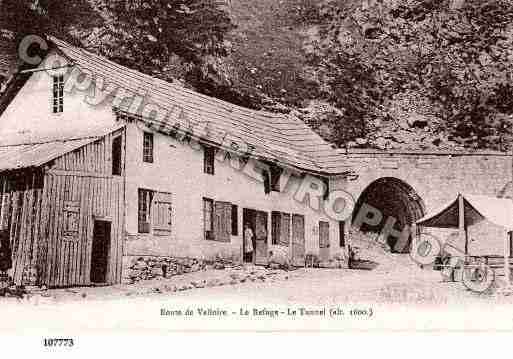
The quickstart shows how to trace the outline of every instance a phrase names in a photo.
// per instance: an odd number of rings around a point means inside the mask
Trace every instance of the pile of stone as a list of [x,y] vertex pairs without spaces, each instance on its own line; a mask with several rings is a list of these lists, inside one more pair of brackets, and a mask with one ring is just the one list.
[[216,256],[212,264],[212,268],[217,270],[232,269],[239,269],[243,266],[238,262],[232,258],[224,257],[220,256]]
[[348,268],[348,264],[347,260],[334,258],[332,258],[327,261],[320,261],[318,265],[319,268],[338,269],[346,269]]
[[341,269],[348,269],[348,260],[346,256],[340,253],[335,255],[327,260],[322,261],[317,254],[310,253],[306,255],[305,262],[305,267],[318,268]]
[[243,270],[235,270],[229,273],[229,278],[230,278],[227,282],[227,284],[233,285],[241,283],[252,282],[263,282],[270,281],[272,282],[282,277],[287,281],[288,277],[285,271],[277,270],[271,270],[260,267],[254,267]]
[[130,283],[135,283],[144,280],[149,280],[159,278],[167,278],[188,273],[201,271],[206,269],[206,265],[205,261],[199,259],[168,257],[139,257],[131,260],[130,266],[126,272],[125,278],[125,282]]

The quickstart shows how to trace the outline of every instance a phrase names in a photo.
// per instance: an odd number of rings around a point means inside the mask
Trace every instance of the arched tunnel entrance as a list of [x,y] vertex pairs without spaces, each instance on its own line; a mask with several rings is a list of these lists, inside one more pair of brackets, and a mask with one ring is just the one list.
[[[404,226],[413,224],[417,220],[423,217],[425,213],[425,206],[422,200],[412,187],[403,181],[392,177],[385,177],[372,182],[362,193],[358,199],[355,206],[352,219],[354,224],[356,218],[364,203],[378,209],[381,213],[383,218],[379,224],[372,226],[363,222],[360,228],[361,231],[366,232],[381,233],[382,230],[388,218],[392,217],[396,219],[394,230],[402,231]],[[411,238],[410,236],[408,243],[398,243],[398,238],[389,235],[387,242],[392,251],[402,253],[408,252],[410,248]]]

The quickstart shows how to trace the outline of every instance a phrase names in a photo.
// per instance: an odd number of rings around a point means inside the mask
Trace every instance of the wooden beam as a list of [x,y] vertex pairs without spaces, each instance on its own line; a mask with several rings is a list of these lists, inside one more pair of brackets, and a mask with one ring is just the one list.
[[19,71],[20,74],[34,73],[36,72],[49,71],[73,67],[73,64],[68,64],[66,65],[49,68],[40,68],[28,69]]
[[78,171],[74,171],[58,170],[53,169],[48,171],[49,174],[61,176],[72,176],[83,177],[104,178],[110,178],[114,177],[112,175],[93,172]]
[[510,284],[510,268],[509,264],[510,250],[510,245],[513,234],[513,232],[510,231],[506,237],[505,236],[504,251],[504,268],[506,284],[509,286]]
[[460,193],[458,196],[458,201],[459,207],[458,211],[459,225],[459,233],[461,238],[464,238],[465,244],[465,256],[469,255],[468,254],[468,234],[464,216],[465,216],[464,203],[464,199],[463,197]]

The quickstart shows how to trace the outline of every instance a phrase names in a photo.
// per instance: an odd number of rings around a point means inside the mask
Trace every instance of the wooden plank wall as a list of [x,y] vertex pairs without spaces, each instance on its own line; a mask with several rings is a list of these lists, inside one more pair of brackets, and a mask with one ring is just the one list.
[[[46,245],[42,250],[42,261],[46,264],[42,275],[45,283],[52,287],[62,287],[80,285],[90,285],[91,261],[94,222],[95,218],[111,221],[111,239],[107,280],[108,285],[121,282],[122,252],[122,233],[124,213],[123,196],[123,179],[110,176],[98,177],[88,176],[84,174],[54,174],[50,171],[44,179],[49,190],[46,199],[47,206],[44,211],[46,224],[45,231],[47,240]],[[64,236],[65,226],[64,206],[68,202],[78,203],[79,212],[78,233],[77,237]]]
[[[100,174],[112,175],[112,170],[111,147],[113,138],[114,138],[120,135],[124,136],[124,129],[120,129],[102,138],[102,139],[87,145],[80,149],[67,154],[55,160],[52,169],[70,171],[79,171]],[[124,152],[121,157],[124,158]],[[123,138],[123,145],[125,142]]]
[[[91,261],[94,223],[95,219],[111,221],[111,240],[109,253],[107,283],[114,284],[121,282],[121,275],[123,250],[124,206],[124,176],[112,176],[112,140],[119,135],[123,136],[122,158],[124,158],[124,128],[101,139],[57,159],[45,176],[45,186],[48,190],[47,197],[48,208],[45,212],[47,227],[46,267],[43,277],[48,284],[53,287],[59,287],[79,285],[90,285]],[[70,202],[78,204],[79,217],[78,228],[79,235],[77,239],[63,236],[65,228],[63,211],[65,204]]]
[[21,283],[24,270],[36,265],[38,242],[41,218],[41,205],[43,197],[43,176],[41,172],[37,171],[17,171],[19,172],[0,175],[0,197],[1,199],[0,228],[9,230],[13,262],[12,275],[16,283]]
[[[0,174],[0,188],[2,203],[0,217],[0,225],[10,229],[13,254],[13,278],[17,284],[21,284],[24,269],[31,267],[36,268],[40,284],[45,284],[52,287],[64,287],[82,285],[90,285],[91,260],[94,219],[111,221],[111,243],[109,253],[107,284],[120,283],[123,251],[124,205],[124,165],[123,176],[112,176],[111,147],[112,139],[119,135],[123,136],[123,159],[125,149],[124,128],[101,139],[60,157],[40,171],[29,173],[19,171],[8,176]],[[73,204],[78,223],[76,235],[66,235],[66,207]]]

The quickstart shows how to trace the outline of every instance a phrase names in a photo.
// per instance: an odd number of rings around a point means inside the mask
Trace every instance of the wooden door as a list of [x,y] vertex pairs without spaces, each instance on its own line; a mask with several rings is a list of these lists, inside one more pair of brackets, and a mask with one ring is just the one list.
[[95,221],[94,224],[92,249],[91,266],[91,283],[107,283],[108,264],[111,238],[111,223],[106,221]]
[[329,260],[330,249],[329,228],[329,222],[320,221],[319,224],[319,254],[320,260],[324,262]]
[[268,214],[265,212],[257,211],[255,215],[255,243],[256,241],[255,250],[255,265],[267,265],[268,261],[268,246],[267,242],[268,238],[267,226],[268,218]]
[[305,221],[303,215],[294,214],[292,217],[292,265],[297,266],[305,266]]

